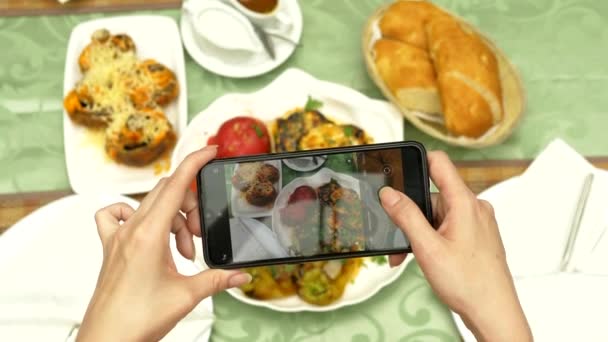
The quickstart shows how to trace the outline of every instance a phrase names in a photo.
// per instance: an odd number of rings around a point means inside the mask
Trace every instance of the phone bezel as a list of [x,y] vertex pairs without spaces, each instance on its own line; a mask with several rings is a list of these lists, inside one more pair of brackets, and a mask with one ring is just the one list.
[[399,148],[416,148],[420,154],[424,200],[425,211],[427,220],[431,223],[433,218],[430,196],[430,186],[426,150],[421,143],[414,141],[404,141],[402,142],[384,143],[350,146],[346,147],[275,153],[252,155],[219,159],[214,159],[201,168],[197,174],[196,178],[200,223],[203,248],[203,256],[206,264],[211,268],[232,269],[261,266],[283,264],[292,264],[306,262],[383,255],[405,253],[411,253],[411,247],[400,249],[350,252],[346,253],[332,253],[313,256],[292,257],[248,262],[243,262],[228,264],[216,264],[212,261],[208,251],[208,241],[206,237],[205,230],[204,213],[203,209],[202,182],[201,177],[205,168],[214,164],[218,164],[260,161],[299,157],[304,157],[334,153],[345,153],[361,151],[368,151]]

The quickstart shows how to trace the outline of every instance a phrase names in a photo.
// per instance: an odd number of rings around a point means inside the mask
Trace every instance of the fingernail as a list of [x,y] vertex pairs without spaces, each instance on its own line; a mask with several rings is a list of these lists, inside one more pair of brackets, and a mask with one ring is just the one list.
[[388,186],[382,187],[379,193],[379,196],[382,203],[383,204],[387,206],[392,206],[396,204],[399,200],[400,198],[399,193],[392,188]]
[[237,273],[234,275],[232,275],[229,279],[228,283],[229,287],[239,287],[246,284],[250,283],[252,279],[252,276],[248,273],[242,272],[244,273]]
[[218,149],[218,145],[214,145],[216,144],[212,145],[209,145],[205,146],[204,150],[209,150],[209,151],[213,150],[217,150]]

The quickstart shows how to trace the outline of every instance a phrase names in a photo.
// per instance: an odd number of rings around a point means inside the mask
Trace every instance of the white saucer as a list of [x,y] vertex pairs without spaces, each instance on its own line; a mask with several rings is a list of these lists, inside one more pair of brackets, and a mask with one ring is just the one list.
[[[275,60],[271,59],[263,49],[258,53],[253,53],[246,51],[225,50],[215,46],[203,39],[198,37],[194,31],[189,15],[182,13],[180,21],[180,27],[183,44],[191,57],[202,67],[214,73],[224,76],[236,78],[245,78],[260,75],[271,71],[285,62],[295,50],[296,46],[277,37],[269,36],[275,47]],[[295,42],[300,42],[303,26],[302,13],[297,0],[283,0],[278,11],[283,11],[292,20],[291,26],[282,34]],[[201,5],[206,2],[200,1]]]

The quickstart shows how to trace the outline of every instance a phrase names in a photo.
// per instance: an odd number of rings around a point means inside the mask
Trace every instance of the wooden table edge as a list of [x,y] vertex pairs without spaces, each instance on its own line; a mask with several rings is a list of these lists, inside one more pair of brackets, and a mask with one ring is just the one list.
[[181,8],[182,0],[162,0],[146,1],[140,0],[122,1],[114,0],[101,3],[97,3],[90,1],[76,0],[63,4],[48,0],[42,3],[33,1],[22,2],[20,3],[0,5],[0,17],[31,16],[56,15],[66,15],[91,13],[133,11],[140,10],[156,10]]
[[[471,189],[476,193],[480,192],[491,186],[504,180],[518,175],[524,172],[532,160],[525,160],[496,160],[474,161],[459,161],[455,162],[460,174]],[[60,198],[73,194],[72,190],[61,190],[57,191],[34,192],[7,194],[0,194],[0,234],[5,231],[23,217],[27,215],[40,207]],[[589,157],[586,159],[595,166],[599,168],[608,170],[608,156],[604,157]],[[128,196],[140,201],[146,194],[137,194]]]

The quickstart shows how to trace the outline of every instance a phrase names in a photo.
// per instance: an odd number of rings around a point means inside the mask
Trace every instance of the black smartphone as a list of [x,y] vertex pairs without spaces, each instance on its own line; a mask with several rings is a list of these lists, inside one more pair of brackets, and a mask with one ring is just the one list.
[[285,263],[391,254],[411,251],[408,239],[386,214],[379,201],[378,193],[381,188],[388,185],[408,195],[418,206],[430,222],[432,218],[425,148],[418,142],[400,142],[241,157],[213,160],[199,171],[197,179],[204,258],[209,267],[227,269]]

